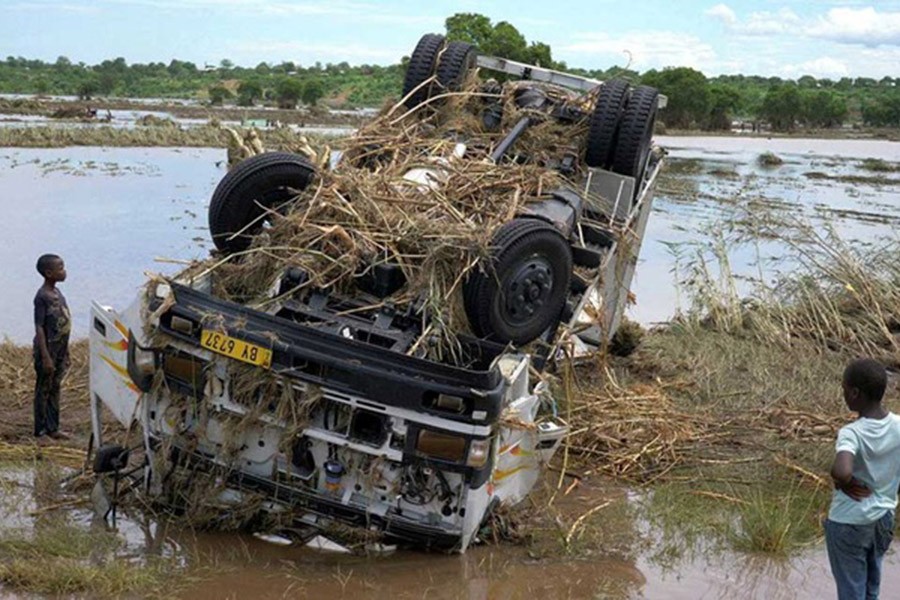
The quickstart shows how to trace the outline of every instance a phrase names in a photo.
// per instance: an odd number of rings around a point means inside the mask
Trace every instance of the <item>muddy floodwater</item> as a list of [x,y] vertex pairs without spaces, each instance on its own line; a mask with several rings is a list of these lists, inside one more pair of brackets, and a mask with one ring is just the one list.
[[[147,271],[173,272],[179,267],[156,259],[183,260],[204,257],[209,249],[206,213],[210,195],[225,171],[223,149],[112,148],[0,149],[0,205],[5,213],[1,223],[3,268],[0,272],[0,334],[22,343],[31,339],[30,308],[32,296],[40,281],[34,270],[34,261],[41,252],[56,252],[67,259],[70,278],[63,286],[76,318],[75,335],[86,335],[90,299],[119,307],[130,301]],[[900,216],[900,172],[873,173],[862,168],[863,159],[878,159],[895,166],[900,162],[900,143],[884,141],[662,136],[656,141],[669,150],[669,169],[660,182],[633,286],[636,300],[630,316],[645,324],[667,320],[681,306],[673,272],[675,265],[673,245],[707,240],[709,230],[726,226],[739,210],[771,210],[834,226],[843,237],[870,243],[894,235]],[[770,262],[785,252],[776,242],[733,248],[730,255],[734,272],[758,274],[760,258],[767,275],[786,267]],[[756,160],[762,152],[773,152],[785,162],[777,167],[761,167]]]
[[[464,556],[407,552],[365,557],[319,553],[302,547],[274,545],[249,536],[189,533],[125,515],[120,522],[120,534],[127,542],[123,552],[131,558],[160,553],[178,557],[202,570],[202,581],[179,590],[182,598],[361,598],[365,597],[494,599],[517,598],[833,598],[833,588],[821,542],[789,560],[759,558],[722,551],[675,557],[659,557],[653,531],[638,519],[609,523],[610,536],[627,541],[550,558],[530,556],[526,548],[506,545],[474,548]],[[34,269],[35,258],[46,251],[65,257],[70,279],[63,285],[75,318],[75,336],[86,336],[91,299],[121,308],[133,298],[148,271],[171,273],[181,268],[179,261],[205,257],[210,250],[206,214],[209,197],[225,171],[223,149],[130,148],[0,149],[0,189],[2,193],[0,296],[0,335],[25,344],[32,338],[31,299],[41,281]],[[733,220],[736,211],[753,205],[832,225],[843,236],[865,244],[892,237],[900,217],[899,172],[865,170],[864,158],[900,164],[900,143],[878,141],[661,137],[657,141],[670,151],[670,171],[661,182],[636,275],[632,316],[645,323],[666,320],[678,309],[673,245],[696,242]],[[1,527],[29,530],[38,526],[37,519],[26,514],[39,505],[29,496],[30,469],[0,469]],[[768,241],[753,248],[736,247],[731,257],[734,271],[759,271],[757,260],[777,258],[785,249]],[[895,548],[885,561],[883,588],[885,599],[900,590],[900,556]],[[756,160],[763,151],[776,153],[784,162],[776,167],[761,167]],[[597,503],[597,495],[571,498],[576,514]],[[68,518],[87,526],[91,512],[75,510]],[[762,267],[773,275],[785,264],[770,266]]]
[[[134,562],[163,556],[176,568],[195,569],[197,583],[183,582],[165,596],[190,599],[255,598],[323,598],[346,599],[374,598],[472,600],[649,598],[678,600],[752,598],[771,600],[817,600],[834,596],[824,548],[817,546],[789,560],[741,555],[719,550],[700,557],[659,557],[652,531],[637,517],[603,523],[605,543],[550,557],[533,557],[525,547],[507,545],[474,547],[463,556],[406,551],[366,556],[320,552],[300,546],[279,546],[248,535],[201,533],[164,527],[150,517],[120,514],[117,533],[120,543],[115,557]],[[33,532],[43,527],[77,526],[85,530],[100,526],[88,509],[76,509],[65,514],[65,521],[46,521],[47,516],[31,516],[49,502],[30,490],[37,487],[34,470],[24,467],[0,467],[0,488],[5,492],[0,505],[0,531]],[[894,550],[885,560],[882,588],[884,598],[892,598],[889,591],[900,589],[900,558]],[[584,490],[561,500],[569,510],[581,510],[597,499],[598,490]],[[0,586],[0,599],[9,597]]]
[[74,336],[86,336],[91,299],[122,308],[135,294],[147,271],[173,272],[181,267],[155,259],[189,259],[203,257],[208,251],[206,208],[211,192],[225,172],[225,150],[206,149],[170,149],[68,148],[60,149],[0,149],[0,202],[5,214],[0,223],[1,254],[4,267],[0,271],[0,333],[20,342],[28,342],[33,334],[30,303],[41,282],[34,265],[37,256],[48,251],[65,257],[69,278],[62,286],[74,316]]
[[[638,301],[631,309],[631,317],[645,324],[667,320],[677,310],[686,308],[675,287],[676,254],[681,253],[684,261],[692,256],[692,247],[711,242],[711,232],[727,232],[736,225],[737,215],[766,214],[811,223],[823,232],[832,227],[843,240],[873,245],[886,238],[895,239],[900,213],[900,143],[891,141],[718,137],[658,137],[656,141],[670,152],[668,169],[660,180],[632,288]],[[793,266],[780,260],[787,251],[783,244],[769,240],[757,240],[751,244],[739,244],[729,247],[730,268],[739,276],[758,277],[760,273],[768,282]],[[784,162],[776,166],[760,166],[759,156],[770,151]],[[863,168],[865,160],[879,160],[894,171],[876,172]]]

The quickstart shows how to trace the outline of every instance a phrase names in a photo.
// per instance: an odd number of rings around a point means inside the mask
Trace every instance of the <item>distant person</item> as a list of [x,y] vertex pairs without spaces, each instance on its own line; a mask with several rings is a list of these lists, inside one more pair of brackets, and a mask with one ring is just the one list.
[[844,371],[842,384],[844,401],[850,410],[858,413],[858,419],[840,429],[837,437],[835,457],[831,472],[835,487],[828,517],[825,523],[826,545],[832,572],[836,582],[839,600],[873,600],[878,599],[883,558],[892,540],[894,529],[894,519],[900,491],[900,416],[890,412],[881,404],[887,383],[887,372],[881,364],[871,358],[852,361]]
[[38,259],[36,267],[45,280],[34,297],[34,319],[36,331],[33,354],[36,379],[34,402],[34,434],[38,439],[45,435],[55,439],[67,439],[68,435],[59,429],[60,384],[70,364],[68,346],[71,329],[71,317],[67,303],[57,284],[66,280],[66,270],[62,258],[54,254],[44,254]]

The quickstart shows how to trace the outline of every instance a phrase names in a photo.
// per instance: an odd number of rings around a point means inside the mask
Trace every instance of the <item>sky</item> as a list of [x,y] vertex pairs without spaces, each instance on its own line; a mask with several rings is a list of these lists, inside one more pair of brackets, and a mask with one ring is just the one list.
[[131,63],[177,59],[216,66],[225,57],[242,66],[291,61],[305,66],[313,63],[392,64],[409,54],[422,33],[443,31],[444,18],[458,12],[479,12],[496,22],[509,21],[530,41],[542,41],[551,45],[554,58],[573,66],[604,69],[617,65],[641,71],[669,66],[690,66],[710,76],[734,73],[795,78],[807,74],[817,77],[900,77],[900,0],[878,1],[731,0],[727,2],[683,0],[575,0],[457,1],[435,0],[413,2],[364,0],[0,0],[0,57],[21,56],[52,61],[61,55],[90,64],[121,56]]

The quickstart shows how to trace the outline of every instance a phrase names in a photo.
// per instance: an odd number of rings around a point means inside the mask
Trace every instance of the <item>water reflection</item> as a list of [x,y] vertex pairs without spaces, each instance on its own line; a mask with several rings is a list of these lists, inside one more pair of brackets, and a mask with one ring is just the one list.
[[[630,317],[646,324],[668,320],[678,309],[686,308],[675,286],[673,245],[705,244],[710,241],[709,231],[724,232],[742,225],[735,216],[745,211],[757,215],[769,214],[831,224],[843,239],[874,242],[881,238],[894,238],[896,225],[900,222],[900,203],[895,202],[900,180],[899,175],[873,173],[862,168],[862,159],[873,158],[900,164],[900,143],[874,140],[840,140],[741,138],[737,137],[663,137],[656,140],[670,151],[669,165],[660,180],[633,287],[638,303],[630,309]],[[729,254],[731,268],[740,277],[758,277],[762,265],[765,279],[775,278],[786,265],[778,263],[787,249],[772,238],[735,246]],[[785,161],[775,168],[758,165],[757,158],[762,152],[773,152]],[[830,177],[844,177],[846,181],[809,177],[814,172],[823,172]]]
[[[146,271],[174,272],[179,266],[154,262],[155,257],[190,259],[205,256],[209,248],[206,215],[208,198],[224,171],[222,149],[66,148],[62,149],[0,149],[0,185],[4,217],[0,222],[0,234],[5,243],[0,251],[4,266],[0,273],[0,333],[24,344],[31,340],[31,299],[40,282],[32,264],[39,254],[49,251],[64,255],[72,275],[63,288],[75,313],[75,336],[86,335],[90,300],[95,299],[121,308],[132,298]],[[644,323],[667,320],[683,302],[674,287],[672,244],[705,240],[704,228],[732,223],[736,209],[830,219],[844,237],[864,241],[892,235],[900,216],[896,184],[848,183],[806,177],[804,173],[820,170],[834,176],[874,175],[860,168],[863,157],[900,163],[900,143],[868,140],[813,140],[717,137],[662,137],[657,141],[670,149],[670,165],[661,182],[635,277],[636,305],[631,308],[631,316]],[[755,275],[757,256],[767,264],[785,251],[777,244],[768,241],[757,247],[741,247],[732,254],[732,266],[738,274]],[[775,169],[757,166],[756,157],[766,150],[785,158],[785,164]]]
[[[84,558],[100,561],[121,560],[140,562],[152,557],[172,560],[171,565],[198,576],[182,582],[176,569],[170,574],[178,592],[167,592],[168,597],[195,598],[366,598],[495,600],[545,598],[573,599],[592,598],[663,598],[677,600],[749,598],[810,600],[835,596],[824,549],[821,544],[789,560],[734,553],[699,541],[701,551],[662,565],[654,556],[655,547],[642,538],[639,512],[627,512],[628,518],[598,519],[594,526],[603,531],[600,539],[630,540],[629,559],[600,540],[569,554],[559,552],[539,558],[532,555],[531,547],[508,545],[474,547],[464,556],[404,551],[384,556],[334,555],[294,546],[286,547],[269,544],[247,535],[197,532],[159,523],[149,514],[127,509],[121,513],[116,532],[109,532],[88,508],[40,512],[59,504],[60,497],[42,496],[50,489],[41,481],[48,473],[39,474],[32,466],[0,467],[0,537],[31,535],[43,527],[74,527],[86,532],[96,528],[92,537],[74,536],[76,545],[91,539],[93,546],[85,547]],[[885,559],[882,588],[886,593],[900,588],[900,557],[895,547]]]
[[0,333],[25,344],[32,338],[32,298],[41,281],[33,266],[38,255],[49,251],[65,257],[70,276],[63,288],[73,312],[75,337],[86,336],[91,299],[122,308],[132,300],[147,271],[177,272],[179,265],[155,262],[154,258],[188,259],[204,257],[208,251],[206,212],[210,193],[224,173],[224,150],[210,149],[119,148],[68,148],[60,149],[0,149],[0,185],[4,217],[0,222],[2,268],[0,274]]

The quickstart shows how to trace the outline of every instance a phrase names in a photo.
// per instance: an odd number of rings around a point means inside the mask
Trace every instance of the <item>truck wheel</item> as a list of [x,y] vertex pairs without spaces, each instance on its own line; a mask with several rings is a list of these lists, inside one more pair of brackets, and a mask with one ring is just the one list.
[[457,41],[449,43],[441,55],[437,69],[437,80],[444,92],[455,92],[460,90],[468,75],[475,66],[477,54],[475,47],[469,43]]
[[[431,96],[431,84],[418,87],[433,76],[437,58],[444,46],[445,40],[444,36],[437,34],[426,34],[421,37],[410,58],[403,85],[403,94],[405,106],[410,109],[415,108]],[[412,90],[417,90],[411,96]]]
[[658,103],[658,90],[648,86],[639,86],[633,89],[622,116],[617,142],[613,155],[612,170],[617,173],[635,178],[637,183],[634,194],[639,194],[641,181],[648,162]]
[[605,83],[600,89],[594,109],[591,116],[586,148],[585,161],[589,167],[608,168],[611,162],[621,119],[631,85],[627,81],[620,79],[614,79]]
[[249,247],[252,237],[262,226],[262,221],[256,221],[263,213],[263,207],[274,207],[289,200],[309,185],[315,173],[313,166],[304,157],[296,154],[275,152],[257,155],[243,161],[223,177],[213,194],[209,208],[209,227],[212,238],[217,248],[226,253],[238,252]]
[[572,253],[568,243],[559,232],[546,222],[529,218],[517,218],[499,228],[493,236],[490,266],[471,275],[464,284],[464,304],[471,327],[476,335],[502,343],[524,344],[538,337],[559,319],[567,296],[572,269]]

